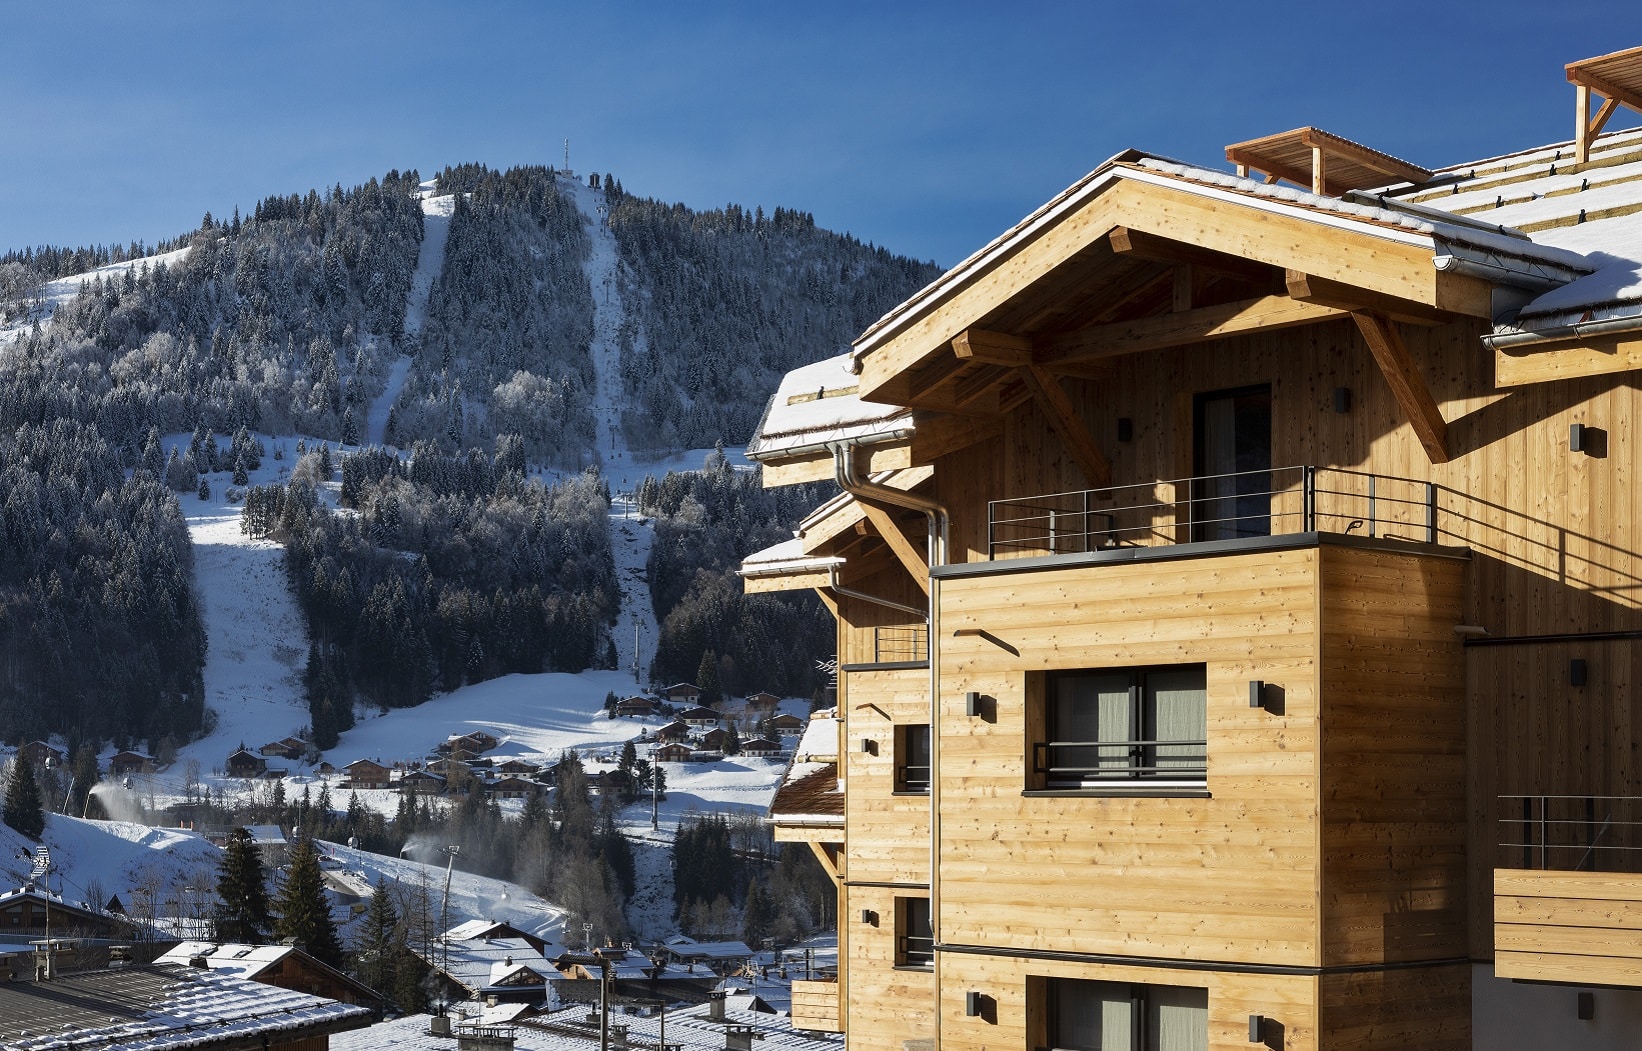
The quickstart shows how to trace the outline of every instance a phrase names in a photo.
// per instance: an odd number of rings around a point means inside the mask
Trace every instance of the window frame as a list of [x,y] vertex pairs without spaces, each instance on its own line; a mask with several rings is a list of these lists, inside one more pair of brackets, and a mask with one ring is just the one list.
[[[1208,676],[1205,662],[1125,666],[1106,668],[1062,669],[1030,675],[1028,683],[1025,751],[1026,795],[1115,795],[1208,796]],[[1141,726],[1141,732],[1131,741],[1071,742],[1058,738],[1054,728],[1057,684],[1068,678],[1098,675],[1129,677],[1129,724]],[[1201,677],[1199,688],[1203,706],[1204,740],[1161,740],[1156,737],[1157,696],[1146,688],[1148,674],[1196,670]],[[1128,763],[1095,772],[1087,769],[1079,776],[1055,775],[1050,757],[1053,748],[1115,748],[1124,746],[1129,749]],[[1159,766],[1158,746],[1197,748],[1201,754],[1173,757],[1199,760],[1194,766]]]
[[[916,896],[897,896],[895,900],[894,919],[894,967],[925,971],[932,970],[934,965],[934,939],[929,897]],[[919,910],[923,921],[922,928],[927,934],[911,934],[912,922]],[[927,951],[920,944],[915,950],[913,942],[928,943]]]
[[[894,728],[894,793],[927,796],[931,790],[932,758],[933,737],[930,725],[926,723],[912,724],[897,724]],[[908,759],[913,757],[913,738],[922,733],[922,764],[909,763]],[[908,770],[923,770],[922,780],[907,777]]]
[[1126,988],[1129,1002],[1129,1046],[1114,1051],[1143,1051],[1147,1048],[1151,1017],[1150,1009],[1160,990],[1175,993],[1186,991],[1201,994],[1203,1001],[1203,1051],[1208,1049],[1208,988],[1203,986],[1182,986],[1113,981],[1067,977],[1032,976],[1028,982],[1028,1045],[1038,1051],[1075,1051],[1059,1040],[1060,999],[1067,991],[1079,986],[1093,987],[1102,986]]

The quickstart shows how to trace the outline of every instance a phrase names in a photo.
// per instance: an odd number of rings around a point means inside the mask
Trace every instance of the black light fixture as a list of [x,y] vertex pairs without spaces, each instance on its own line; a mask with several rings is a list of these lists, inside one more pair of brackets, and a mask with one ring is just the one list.
[[1117,432],[1117,440],[1121,442],[1128,442],[1132,440],[1133,436],[1133,422],[1131,418],[1121,417],[1116,420]]
[[1265,1016],[1251,1013],[1248,1017],[1248,1042],[1252,1044],[1264,1043],[1263,1033]]
[[1588,441],[1586,425],[1579,423],[1570,424],[1569,438],[1569,452],[1585,452]]
[[1577,1016],[1579,1020],[1593,1020],[1595,1015],[1595,999],[1594,992],[1581,990],[1578,994],[1577,1007]]
[[1249,680],[1249,708],[1265,708],[1267,701],[1265,680]]
[[863,909],[860,913],[860,919],[863,924],[877,926],[878,922],[878,912],[868,909]]
[[869,738],[862,738],[860,744],[860,749],[863,754],[877,754],[877,745],[875,741]]
[[1574,658],[1569,661],[1568,679],[1570,686],[1581,687],[1587,684],[1587,662],[1581,658]]
[[1351,411],[1352,393],[1350,387],[1334,387],[1333,394],[1333,409],[1336,414],[1347,414]]
[[965,715],[971,717],[975,717],[981,715],[981,696],[978,691],[969,691],[964,694],[965,704]]
[[979,1017],[982,1013],[982,1002],[983,994],[977,991],[972,990],[965,993],[965,1008],[964,1012],[966,1017]]

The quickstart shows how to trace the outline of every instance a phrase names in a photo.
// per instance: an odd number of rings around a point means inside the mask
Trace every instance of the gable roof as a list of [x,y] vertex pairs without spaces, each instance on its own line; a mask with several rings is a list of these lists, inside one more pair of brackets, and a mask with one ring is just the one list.
[[68,974],[47,982],[0,982],[0,1045],[12,1051],[42,1051],[69,1046],[79,1051],[140,1047],[148,1051],[242,1044],[249,1046],[274,1035],[315,1036],[365,1026],[372,1016],[369,1009],[250,981],[227,974],[185,966],[159,965]]

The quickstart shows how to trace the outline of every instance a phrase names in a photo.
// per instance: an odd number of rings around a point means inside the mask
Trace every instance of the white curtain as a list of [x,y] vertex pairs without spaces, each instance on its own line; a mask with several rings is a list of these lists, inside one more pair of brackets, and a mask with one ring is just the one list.
[[1207,989],[1153,986],[1147,989],[1146,1001],[1148,1017],[1146,1051],[1206,1051],[1208,1046],[1207,1031]]
[[[1131,674],[1127,672],[1078,674],[1058,677],[1051,737],[1054,742],[1122,742],[1136,739],[1130,696]],[[1120,771],[1129,767],[1129,756],[1123,747],[1089,746],[1050,749],[1049,762],[1052,767],[1084,768],[1084,772],[1067,772],[1053,776],[1056,781],[1075,781],[1099,776],[1096,769]]]
[[1064,1051],[1129,1051],[1132,1047],[1133,1020],[1130,986],[1125,983],[1061,980],[1057,984],[1055,1027],[1052,1037],[1053,1046]]
[[1203,764],[1204,748],[1201,744],[1169,744],[1164,742],[1202,742],[1206,740],[1206,691],[1205,672],[1202,668],[1152,670],[1146,677],[1149,707],[1153,713],[1153,736],[1156,741],[1154,764],[1165,771],[1172,767],[1196,768]]

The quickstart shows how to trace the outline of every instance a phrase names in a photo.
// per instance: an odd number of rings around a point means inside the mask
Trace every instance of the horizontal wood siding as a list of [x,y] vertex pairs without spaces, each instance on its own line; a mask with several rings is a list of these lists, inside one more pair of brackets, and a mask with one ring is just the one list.
[[[895,890],[889,888],[845,886],[848,907],[840,915],[840,925],[849,925],[847,965],[848,977],[844,1023],[850,1051],[903,1051],[903,1041],[933,1036],[935,991],[932,971],[895,967]],[[876,912],[876,925],[861,923],[861,910]]]
[[791,1018],[794,1028],[820,1032],[842,1032],[840,1004],[840,985],[836,982],[794,980],[791,985]]
[[[845,672],[849,698],[845,737],[841,741],[846,803],[850,881],[926,885],[929,878],[929,795],[894,793],[896,725],[926,725],[929,721],[929,672],[925,669]],[[870,739],[876,752],[863,752],[862,741]]]
[[1642,874],[1500,869],[1494,875],[1495,972],[1500,978],[1585,984],[1642,987]]
[[[1304,549],[1148,566],[1114,565],[942,582],[941,879],[939,938],[946,943],[1188,959],[1315,965],[1318,960],[1316,549]],[[1207,666],[1210,798],[1026,798],[1028,687],[1048,670],[1199,662]],[[1288,692],[1283,716],[1248,708],[1247,680],[1282,682]],[[966,717],[962,695],[972,689],[991,699],[987,717]],[[984,629],[1018,651],[1018,656],[983,638],[951,635],[966,628]]]
[[1444,966],[1327,974],[1319,978],[1321,1046],[1336,1051],[1467,1051],[1471,1049],[1472,974],[1469,962]]
[[[941,957],[941,1051],[1011,1051],[1042,1046],[1040,1013],[1045,978],[1061,978],[1207,988],[1210,1051],[1248,1051],[1248,1015],[1259,1014],[1273,1019],[1282,1026],[1283,1051],[1317,1051],[1320,1047],[1316,1029],[1318,977],[1250,974],[1041,961],[947,953]],[[965,993],[974,990],[993,1000],[981,1017],[965,1017]]]
[[1462,613],[1465,565],[1462,561],[1333,546],[1322,547],[1323,814],[1324,965],[1460,958],[1468,955],[1465,924],[1466,844],[1464,659],[1460,639],[1452,630]]

